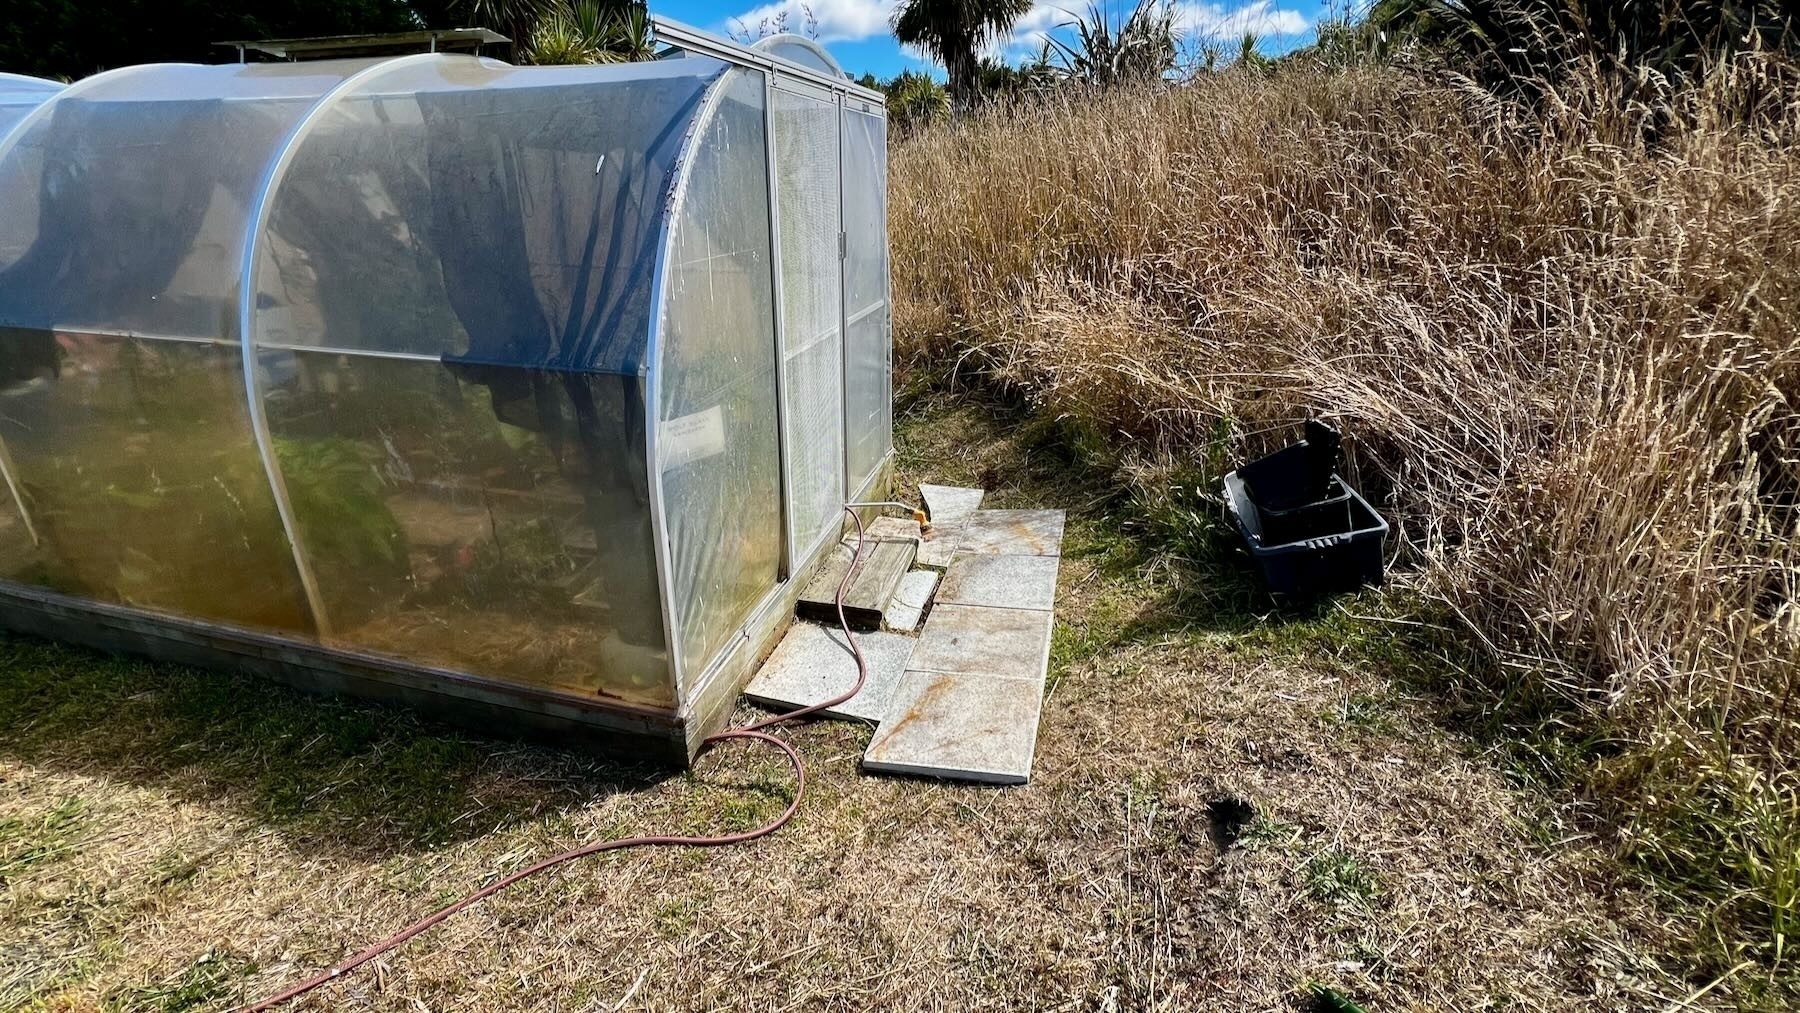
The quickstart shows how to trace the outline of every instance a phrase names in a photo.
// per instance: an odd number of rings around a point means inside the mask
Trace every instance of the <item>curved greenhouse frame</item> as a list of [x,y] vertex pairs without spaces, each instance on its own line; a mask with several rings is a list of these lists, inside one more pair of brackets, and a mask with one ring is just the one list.
[[4,138],[17,122],[66,86],[60,83],[26,76],[0,72],[0,138]]
[[891,457],[884,122],[878,95],[853,86],[816,44],[780,36],[750,49],[659,23],[683,56],[638,64],[534,68],[437,53],[382,61],[124,67],[66,86],[0,76],[0,626],[192,661],[253,668],[311,687],[450,706],[455,715],[550,730],[611,729],[601,742],[687,757],[717,724],[790,615],[797,589],[837,540],[843,503],[882,491]]

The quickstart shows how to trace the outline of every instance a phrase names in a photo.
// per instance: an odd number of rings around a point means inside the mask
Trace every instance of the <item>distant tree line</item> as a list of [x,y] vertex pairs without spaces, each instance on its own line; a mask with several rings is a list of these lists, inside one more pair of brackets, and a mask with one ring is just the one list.
[[643,0],[255,0],[254,4],[238,0],[8,0],[0,17],[0,70],[49,78],[74,79],[119,66],[152,62],[217,62],[228,54],[212,44],[224,40],[391,33],[428,28],[488,27],[507,35],[515,43],[515,58],[525,62],[590,63],[647,56],[650,34]]
[[[1641,87],[1698,75],[1728,54],[1750,51],[1800,53],[1798,0],[1376,0],[1359,18],[1322,21],[1314,45],[1279,58],[1264,57],[1254,34],[1227,48],[1216,39],[1182,39],[1171,0],[1137,0],[1129,9],[1092,3],[1084,13],[1072,13],[1036,54],[1014,65],[990,55],[1031,7],[1031,0],[902,0],[890,22],[897,42],[918,47],[946,70],[946,83],[915,71],[873,84],[888,92],[893,121],[902,129],[999,99],[1013,100],[1068,86],[1099,88],[1164,81],[1233,67],[1266,71],[1286,59],[1369,60],[1441,67],[1499,91],[1538,92],[1578,67],[1595,68]],[[226,55],[212,44],[221,40],[374,33],[481,25],[511,37],[519,62],[590,63],[652,56],[648,14],[643,0],[256,0],[10,0],[0,18],[0,70],[68,80],[127,64],[164,61],[216,62]]]
[[[1541,98],[1575,73],[1609,78],[1626,101],[1706,73],[1725,59],[1761,53],[1800,57],[1800,0],[1376,0],[1356,16],[1323,19],[1311,45],[1274,57],[1263,54],[1258,36],[1247,33],[1231,45],[1216,37],[1182,38],[1173,0],[1137,0],[1130,8],[1091,3],[1084,13],[1071,13],[1034,55],[1014,66],[981,56],[1009,37],[1030,0],[903,0],[892,17],[897,41],[920,48],[946,69],[947,85],[917,72],[906,72],[880,85],[888,92],[891,119],[901,130],[998,100],[1009,101],[1071,87],[1089,89],[1179,81],[1192,75],[1230,70],[1267,73],[1295,60],[1331,63],[1375,62],[1450,73],[1502,94]],[[1771,81],[1771,93],[1792,90],[1797,81]]]

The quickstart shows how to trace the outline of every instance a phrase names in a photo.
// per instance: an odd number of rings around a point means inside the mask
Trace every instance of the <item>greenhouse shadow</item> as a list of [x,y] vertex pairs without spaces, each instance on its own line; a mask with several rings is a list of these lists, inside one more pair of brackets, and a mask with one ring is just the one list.
[[295,848],[365,858],[427,850],[590,806],[606,796],[644,792],[677,773],[669,767],[609,760],[585,752],[544,749],[513,740],[479,738],[397,709],[344,699],[311,696],[244,677],[109,655],[18,636],[0,635],[0,758],[79,775],[98,776],[169,791],[192,801],[229,808],[254,824],[278,829]]

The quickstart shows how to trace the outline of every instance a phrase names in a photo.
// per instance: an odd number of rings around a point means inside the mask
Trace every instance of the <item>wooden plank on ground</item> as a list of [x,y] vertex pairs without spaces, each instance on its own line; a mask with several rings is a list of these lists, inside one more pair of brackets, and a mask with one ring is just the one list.
[[[867,545],[862,566],[847,591],[844,602],[846,619],[858,629],[877,629],[901,581],[911,566],[917,551],[917,543],[910,541],[882,541]],[[842,546],[801,593],[796,609],[797,616],[825,621],[836,621],[836,592],[851,561],[852,549]]]

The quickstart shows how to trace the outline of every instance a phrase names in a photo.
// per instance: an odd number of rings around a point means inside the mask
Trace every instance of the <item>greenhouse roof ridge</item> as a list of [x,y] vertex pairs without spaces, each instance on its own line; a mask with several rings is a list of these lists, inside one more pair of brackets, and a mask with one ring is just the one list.
[[782,56],[760,45],[747,47],[742,44],[664,17],[652,16],[651,23],[658,40],[689,52],[712,57],[736,65],[804,79],[841,93],[885,106],[885,93],[858,85],[845,76],[830,54],[811,40],[791,35],[771,36],[759,41],[759,45],[774,40],[802,43],[816,51],[838,72],[826,73],[817,68]]
[[29,90],[38,91],[48,91],[60,89],[65,86],[62,82],[8,72],[0,71],[0,89],[19,91]]
[[413,32],[252,40],[230,40],[215,42],[214,46],[236,48],[240,62],[245,62],[246,54],[253,51],[284,59],[311,59],[355,54],[362,55],[387,51],[387,55],[406,55],[396,50],[412,50],[427,45],[427,52],[437,52],[443,49],[478,49],[485,45],[512,42],[509,37],[485,28],[472,28],[423,30]]

